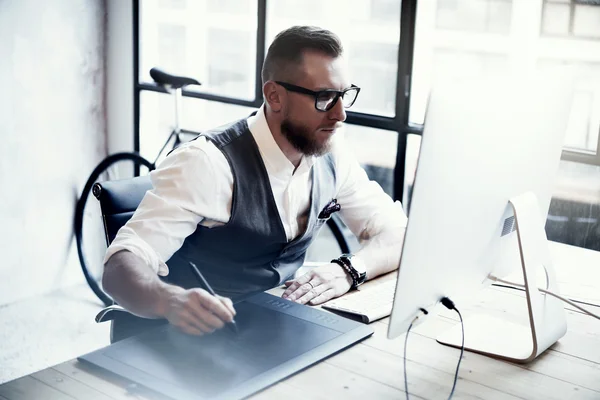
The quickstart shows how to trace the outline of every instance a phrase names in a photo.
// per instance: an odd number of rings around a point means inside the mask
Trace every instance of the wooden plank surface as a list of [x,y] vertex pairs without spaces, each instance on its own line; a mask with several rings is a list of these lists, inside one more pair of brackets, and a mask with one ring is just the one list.
[[[143,391],[138,387],[127,380],[110,373],[76,360],[72,360],[55,366],[52,369],[82,384],[95,389],[110,399],[119,400],[132,400],[136,399],[159,400],[168,399],[153,392]],[[286,398],[286,400],[306,400],[306,396],[304,392],[284,381],[283,381],[255,395],[253,398],[261,399],[274,398]],[[79,397],[77,398],[87,399],[87,397]]]
[[[562,379],[592,390],[600,391],[600,370],[598,364],[592,362],[555,351],[551,348],[531,363],[527,364],[511,364],[518,368],[521,368],[544,374],[557,379]],[[454,325],[457,321],[453,321],[443,318],[438,318],[416,328],[414,334],[433,340],[440,333]],[[504,362],[502,361],[495,361],[486,357],[473,354],[473,358],[482,357],[482,364],[494,362]],[[374,326],[375,330],[379,329],[386,330],[387,326],[382,322],[382,327]],[[412,343],[413,337],[411,331],[410,343]],[[436,342],[435,345],[442,346]]]
[[[527,369],[520,365],[494,359],[473,353],[465,352],[462,361],[459,374],[460,380],[456,389],[466,389],[463,385],[464,381],[471,381],[510,395],[527,399],[559,399],[572,398],[573,392],[578,392],[581,399],[600,399],[600,393],[582,386],[532,370]],[[435,329],[431,326],[434,321],[429,321],[410,332],[407,351],[407,360],[420,363],[434,370],[442,371],[453,376],[460,351],[437,343],[434,338],[443,329]],[[404,349],[404,336],[391,340],[386,339],[387,325],[383,323],[375,323],[373,326],[377,334],[364,344],[396,355],[401,359]],[[409,363],[408,369],[409,383],[415,378]]]
[[387,384],[382,384],[359,374],[351,370],[345,370],[325,362],[322,362],[284,381],[296,388],[296,390],[303,392],[307,399],[314,398],[341,399],[354,399],[358,400],[371,399],[397,399],[405,397],[404,392]]
[[0,386],[0,394],[10,400],[31,400],[35,399],[54,400],[73,400],[74,398],[30,376],[26,376],[21,378],[11,381]]
[[[342,369],[351,370],[380,384],[394,387],[404,392],[404,377],[403,358],[402,354],[395,354],[390,351],[371,346],[368,341],[343,352],[326,362],[337,366]],[[407,360],[409,391],[411,397],[442,399],[448,397],[454,380],[454,371],[459,357],[456,357],[447,364],[450,365],[454,361],[451,371],[430,366],[415,358]],[[460,379],[456,387],[455,396],[463,398],[500,399],[515,399],[519,398],[482,384],[472,381]],[[435,344],[430,340],[427,347]]]
[[91,387],[75,380],[68,376],[54,369],[50,368],[35,373],[30,376],[59,391],[77,399],[102,400],[110,400],[112,398]]
[[76,360],[72,360],[53,367],[52,369],[57,371],[80,383],[95,389],[101,393],[112,399],[117,400],[150,399],[161,399],[157,396],[152,397],[146,393],[142,394],[137,391],[137,387],[129,381],[118,376],[93,367]]
[[[251,397],[254,400],[281,399],[290,400],[307,400],[306,390],[300,390],[296,387],[291,385],[285,381],[283,381],[260,392]],[[318,390],[317,392],[316,390],[313,396],[312,392],[310,398],[326,400],[324,396],[319,396]]]

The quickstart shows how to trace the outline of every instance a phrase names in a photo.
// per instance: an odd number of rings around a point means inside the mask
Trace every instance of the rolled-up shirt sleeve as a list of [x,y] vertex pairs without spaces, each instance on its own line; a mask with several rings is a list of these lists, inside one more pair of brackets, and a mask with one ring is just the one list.
[[116,237],[107,250],[104,263],[115,253],[122,250],[127,250],[138,256],[159,275],[164,276],[168,274],[166,262],[182,245],[185,239],[195,231],[199,223],[206,219],[214,221],[227,220],[229,216],[219,210],[227,207],[215,207],[216,204],[222,205],[218,196],[221,192],[218,187],[219,183],[212,165],[214,157],[206,146],[202,147],[195,144],[179,148],[167,157],[158,169],[150,173],[153,188],[144,197],[131,219],[119,230]]
[[368,266],[372,266],[381,271],[394,269],[398,267],[407,222],[407,218],[401,203],[392,199],[389,195],[385,193],[379,184],[369,179],[366,173],[342,138],[335,142],[334,153],[337,173],[338,201],[341,206],[341,216],[347,226],[359,240],[362,248],[355,254]]

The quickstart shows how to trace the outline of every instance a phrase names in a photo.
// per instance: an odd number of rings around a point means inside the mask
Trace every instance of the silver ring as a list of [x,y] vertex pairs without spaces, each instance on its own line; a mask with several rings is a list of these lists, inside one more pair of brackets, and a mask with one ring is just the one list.
[[311,287],[311,289],[314,289],[314,287],[310,281],[306,283],[309,284]]

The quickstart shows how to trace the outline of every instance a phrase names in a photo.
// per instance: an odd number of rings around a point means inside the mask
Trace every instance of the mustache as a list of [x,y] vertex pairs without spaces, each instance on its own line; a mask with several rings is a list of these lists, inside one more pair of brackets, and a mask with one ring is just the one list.
[[340,122],[338,122],[333,125],[328,125],[319,127],[319,129],[338,129],[342,127],[344,125]]

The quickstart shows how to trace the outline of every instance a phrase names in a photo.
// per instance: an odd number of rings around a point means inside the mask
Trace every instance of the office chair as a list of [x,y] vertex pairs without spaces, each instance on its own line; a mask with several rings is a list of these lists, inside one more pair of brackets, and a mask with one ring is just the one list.
[[[119,229],[131,218],[147,191],[152,189],[152,184],[149,176],[142,176],[133,178],[95,183],[92,192],[100,203],[107,246],[114,240]],[[166,323],[166,320],[147,319],[135,316],[117,304],[105,308],[98,313],[95,318],[97,323],[111,321],[110,340],[113,343],[138,333],[146,329]]]

